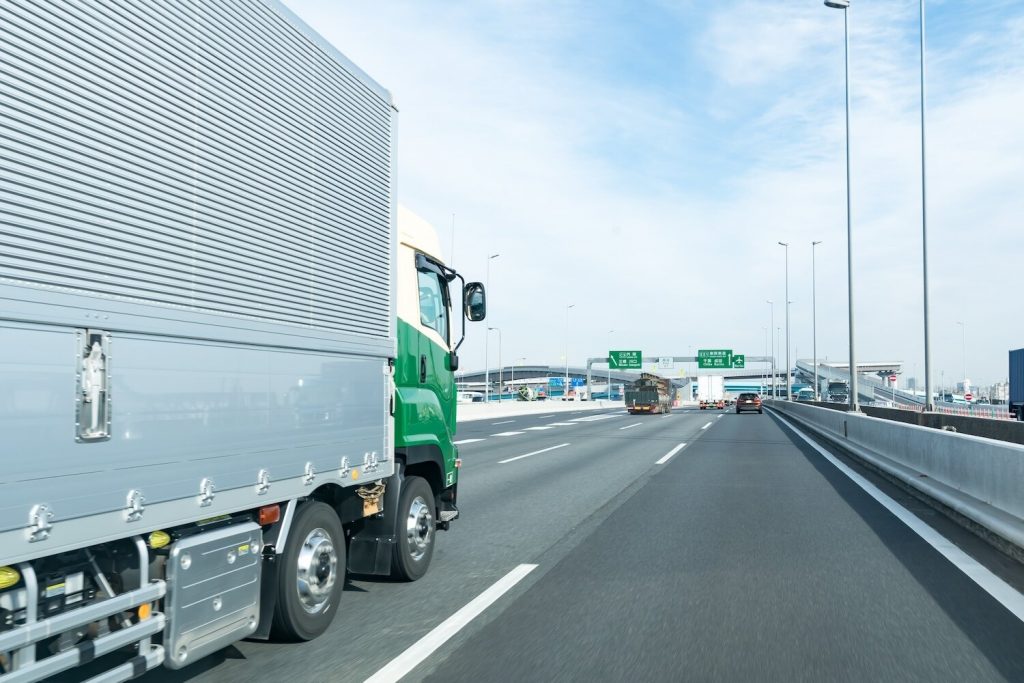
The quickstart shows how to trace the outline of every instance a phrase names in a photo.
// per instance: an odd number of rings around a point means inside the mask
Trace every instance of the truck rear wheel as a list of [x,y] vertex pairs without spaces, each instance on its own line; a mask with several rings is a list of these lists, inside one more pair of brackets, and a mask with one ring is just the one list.
[[337,611],[345,579],[345,541],[340,521],[333,508],[323,502],[309,502],[299,507],[294,518],[278,575],[278,598],[272,624],[272,633],[276,640],[305,641],[314,639],[329,627]]
[[392,577],[403,581],[415,581],[425,575],[431,562],[436,534],[434,514],[434,497],[430,485],[422,477],[410,476],[403,481],[398,505],[396,527],[397,541],[395,545],[392,566]]

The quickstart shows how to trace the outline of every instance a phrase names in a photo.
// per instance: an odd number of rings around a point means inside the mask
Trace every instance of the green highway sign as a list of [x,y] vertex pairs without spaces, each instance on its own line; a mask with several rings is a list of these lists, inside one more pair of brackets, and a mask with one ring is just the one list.
[[700,349],[697,354],[698,366],[699,369],[726,369],[732,367],[733,359],[732,350],[728,349]]
[[697,358],[699,369],[716,369],[745,368],[745,354],[733,354],[732,349],[703,349],[698,351]]
[[642,369],[642,351],[609,351],[608,360],[611,369]]

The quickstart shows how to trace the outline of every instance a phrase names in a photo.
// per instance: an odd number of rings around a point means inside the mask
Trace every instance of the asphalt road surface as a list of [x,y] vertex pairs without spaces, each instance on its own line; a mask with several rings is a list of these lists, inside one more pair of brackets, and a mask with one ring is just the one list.
[[[180,672],[153,671],[143,681],[362,681],[380,672],[376,680],[484,681],[875,680],[970,681],[1024,680],[1024,614],[998,601],[820,453],[771,416],[687,410],[664,416],[630,416],[620,409],[505,418],[460,424],[458,438],[463,459],[459,496],[462,518],[440,535],[429,575],[413,584],[357,579],[348,582],[339,616],[324,637],[298,646],[243,641]],[[892,486],[867,475],[886,492],[1005,581],[1012,601],[1024,587],[1022,568]]]

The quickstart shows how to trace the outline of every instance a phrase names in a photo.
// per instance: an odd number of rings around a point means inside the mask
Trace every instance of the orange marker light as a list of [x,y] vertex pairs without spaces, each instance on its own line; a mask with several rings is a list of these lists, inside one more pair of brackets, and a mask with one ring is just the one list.
[[152,609],[150,603],[146,603],[141,605],[138,609],[138,616],[140,621],[144,621],[150,618]]
[[258,514],[258,523],[261,525],[266,525],[275,523],[280,520],[280,506],[275,504],[260,508]]

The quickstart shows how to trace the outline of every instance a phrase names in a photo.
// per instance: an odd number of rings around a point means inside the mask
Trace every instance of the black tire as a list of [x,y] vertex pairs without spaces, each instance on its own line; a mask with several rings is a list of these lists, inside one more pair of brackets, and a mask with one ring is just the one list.
[[758,409],[758,414],[763,414],[763,409]]
[[435,505],[433,492],[427,481],[420,477],[412,476],[406,478],[403,482],[396,515],[396,531],[397,541],[394,547],[392,566],[392,578],[405,581],[414,581],[423,577],[429,568],[436,539],[435,514]]
[[293,520],[284,552],[280,556],[281,565],[278,572],[277,601],[272,623],[273,639],[293,642],[312,640],[327,630],[337,612],[345,580],[346,562],[345,538],[340,520],[332,507],[322,502],[312,501],[299,507]]

